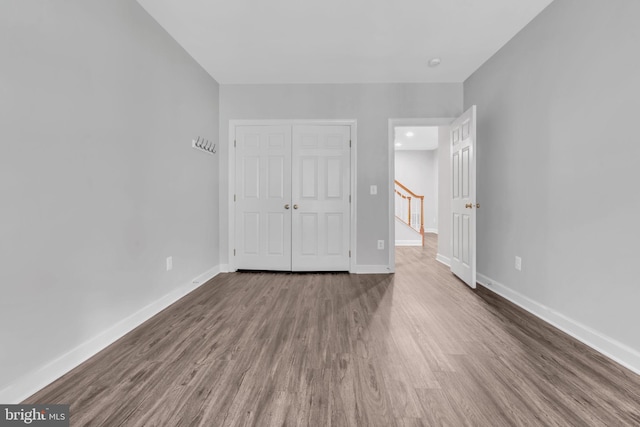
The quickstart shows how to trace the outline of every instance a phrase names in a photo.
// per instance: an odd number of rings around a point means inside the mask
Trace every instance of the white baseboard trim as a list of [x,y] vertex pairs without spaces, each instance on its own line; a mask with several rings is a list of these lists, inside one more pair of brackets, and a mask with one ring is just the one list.
[[395,246],[422,246],[422,241],[420,240],[395,240]]
[[450,258],[444,256],[438,253],[436,257],[436,260],[450,268],[451,264]]
[[229,264],[221,264],[219,267],[220,273],[228,273],[230,272],[230,268]]
[[393,271],[386,265],[356,265],[352,273],[355,274],[389,274]]
[[425,231],[425,233],[429,233],[438,234],[438,229],[436,228],[427,228],[423,231]]
[[484,287],[501,296],[546,322],[550,324],[637,374],[640,375],[640,352],[614,339],[603,334],[529,298],[486,276],[478,273],[477,282]]
[[161,311],[200,286],[220,273],[220,267],[216,266],[146,306],[63,355],[19,379],[12,384],[0,390],[0,403],[7,404],[17,404],[21,402],[93,356]]

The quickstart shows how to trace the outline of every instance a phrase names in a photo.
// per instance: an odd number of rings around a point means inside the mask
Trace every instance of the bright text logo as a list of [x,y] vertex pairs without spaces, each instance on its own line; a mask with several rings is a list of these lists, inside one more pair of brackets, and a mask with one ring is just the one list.
[[54,427],[69,427],[69,405],[0,405],[0,427],[23,426]]

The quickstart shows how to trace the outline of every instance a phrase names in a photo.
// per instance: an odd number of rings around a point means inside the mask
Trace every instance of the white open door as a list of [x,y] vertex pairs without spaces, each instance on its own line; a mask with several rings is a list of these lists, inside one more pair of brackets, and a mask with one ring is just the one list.
[[350,126],[308,125],[293,126],[292,172],[292,271],[348,271],[350,267],[350,132]]
[[452,202],[452,245],[451,271],[472,288],[476,288],[476,210],[479,206],[476,201],[476,106],[474,105],[452,123],[450,140],[451,146]]
[[235,261],[237,269],[273,270],[291,271],[291,126],[237,126],[235,130],[236,134],[236,180],[235,203],[236,220],[235,231]]

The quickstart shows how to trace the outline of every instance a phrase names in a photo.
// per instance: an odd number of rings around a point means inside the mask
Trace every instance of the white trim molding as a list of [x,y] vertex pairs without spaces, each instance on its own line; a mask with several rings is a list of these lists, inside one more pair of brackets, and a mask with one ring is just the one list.
[[[394,129],[397,126],[443,126],[450,125],[455,118],[392,118],[388,119],[388,180],[389,184],[388,203],[389,221],[388,228],[389,242],[395,242],[395,183],[395,151],[394,138],[395,140]],[[395,252],[391,246],[388,250],[389,268],[391,272],[395,272]]]
[[564,332],[619,364],[640,375],[640,352],[573,319],[551,308],[541,304],[522,294],[478,272],[477,277],[477,283],[508,300],[542,320]]
[[393,273],[388,265],[355,265],[355,269],[352,272],[352,274],[389,274]]
[[157,300],[144,307],[61,356],[19,379],[15,382],[0,390],[0,402],[8,404],[17,404],[56,380],[93,356],[166,308],[219,274],[221,269],[216,266],[188,282],[183,284]]
[[451,263],[450,258],[449,258],[438,253],[436,257],[436,260],[441,263],[448,267],[450,267]]

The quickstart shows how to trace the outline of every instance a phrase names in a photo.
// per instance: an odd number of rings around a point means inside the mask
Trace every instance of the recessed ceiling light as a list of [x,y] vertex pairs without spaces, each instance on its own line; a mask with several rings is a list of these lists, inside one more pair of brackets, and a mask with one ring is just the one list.
[[396,141],[395,146],[398,147],[402,146],[402,144],[398,142],[397,143]]
[[411,137],[415,135],[414,134],[413,132],[407,132],[406,135],[407,137]]
[[436,67],[440,65],[441,63],[441,59],[436,57],[429,60],[428,63],[429,67]]

